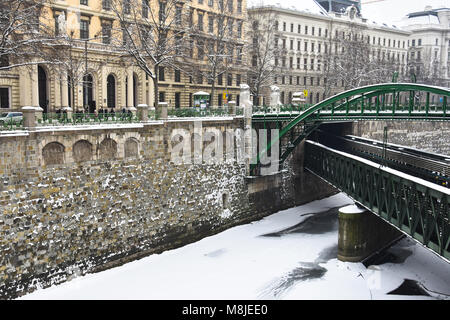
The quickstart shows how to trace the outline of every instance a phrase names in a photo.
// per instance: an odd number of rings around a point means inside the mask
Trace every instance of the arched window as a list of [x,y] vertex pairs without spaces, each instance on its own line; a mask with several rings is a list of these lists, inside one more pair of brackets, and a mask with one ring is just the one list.
[[115,78],[111,73],[107,78],[107,107],[110,108],[115,108],[116,106],[116,83]]
[[38,66],[38,81],[39,101],[39,105],[46,113],[48,110],[48,106],[49,100],[48,102],[47,85],[47,75],[44,69],[40,66]]
[[93,86],[94,84],[92,75],[88,74],[83,77],[83,105],[85,109],[85,110],[89,110],[90,113],[93,113],[95,109],[93,103]]

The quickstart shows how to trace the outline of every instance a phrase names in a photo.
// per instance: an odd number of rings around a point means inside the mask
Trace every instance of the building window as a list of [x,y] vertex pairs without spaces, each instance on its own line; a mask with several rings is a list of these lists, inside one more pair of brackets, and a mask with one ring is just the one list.
[[294,25],[292,22],[290,25],[290,32],[293,33],[294,31]]
[[286,31],[286,22],[283,22],[283,31]]
[[10,108],[10,92],[9,87],[0,87],[0,108]]
[[161,91],[159,93],[159,102],[165,102],[165,92]]
[[199,31],[203,31],[203,13],[198,13],[198,27]]
[[160,23],[162,21],[166,21],[166,3],[161,1],[159,3],[159,19]]
[[229,73],[227,76],[227,84],[228,86],[232,86],[232,82],[233,78],[232,74]]
[[175,82],[181,82],[181,74],[180,70],[176,69],[175,70]]
[[211,7],[215,6],[214,5],[214,0],[208,0],[208,5]]
[[104,23],[106,24],[102,24],[102,42],[105,44],[110,44],[111,42],[111,31],[112,27],[110,23]]
[[159,69],[159,80],[161,81],[165,81],[165,68],[160,66]]
[[80,5],[88,5],[88,0],[80,0]]
[[223,77],[221,73],[219,76],[218,74],[218,85],[223,85]]
[[89,37],[89,21],[87,20],[81,20],[80,23],[80,39],[88,39]]
[[182,7],[178,6],[176,8],[175,17],[175,21],[177,25],[181,25],[182,21]]
[[236,76],[236,86],[240,86],[241,82],[241,76],[242,75],[238,74]]
[[237,37],[240,38],[242,37],[242,21],[240,21],[238,22],[237,33]]
[[238,13],[242,13],[242,0],[238,0],[237,3],[237,11]]
[[130,14],[131,10],[131,7],[130,0],[123,0],[123,10],[124,14]]
[[208,31],[209,33],[213,33],[214,31],[214,19],[212,15],[209,15],[208,18]]
[[301,26],[299,23],[297,32],[300,34],[301,32]]
[[253,55],[252,58],[252,65],[253,67],[257,67],[257,55]]
[[308,32],[308,26],[305,26],[305,33],[307,36]]
[[233,0],[228,0],[228,9],[229,13],[233,13]]
[[142,3],[142,15],[144,18],[148,18],[148,14],[149,6],[148,0],[143,0]]
[[102,2],[102,6],[104,10],[109,10],[107,11],[111,10],[111,0],[103,0]]
[[0,67],[5,67],[9,66],[9,59],[8,55],[4,54],[0,56]]

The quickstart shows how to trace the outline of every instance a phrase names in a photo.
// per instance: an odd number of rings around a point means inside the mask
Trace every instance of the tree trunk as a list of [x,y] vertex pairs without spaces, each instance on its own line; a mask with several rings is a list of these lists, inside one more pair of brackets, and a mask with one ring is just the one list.
[[155,65],[154,68],[154,78],[151,79],[153,79],[154,87],[154,106],[156,111],[158,111],[159,93],[159,88],[158,83],[159,79],[159,65]]
[[210,107],[214,106],[213,105],[214,98],[215,94],[215,77],[212,81],[211,90],[210,103]]

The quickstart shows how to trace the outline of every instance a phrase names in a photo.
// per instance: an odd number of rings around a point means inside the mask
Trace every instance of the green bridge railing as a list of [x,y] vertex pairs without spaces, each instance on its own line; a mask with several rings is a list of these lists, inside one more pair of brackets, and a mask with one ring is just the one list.
[[322,178],[329,183],[346,194],[371,211],[442,256],[450,260],[450,189],[436,185],[414,177],[409,178],[405,175],[396,175],[395,171],[383,169],[380,165],[365,161],[359,161],[357,157],[348,157],[344,154],[314,143],[307,141],[305,148],[305,168]]
[[[259,151],[256,164],[252,164],[250,168],[252,172],[257,172],[256,168],[259,166],[259,159],[270,152],[271,147],[289,133],[291,136],[281,156],[281,164],[295,148],[311,131],[304,131],[294,136],[295,127],[303,125],[307,129],[306,123],[311,123],[315,126],[321,122],[357,120],[409,120],[432,121],[450,121],[450,112],[448,104],[450,97],[450,89],[414,83],[384,83],[352,89],[332,96],[308,108],[304,108],[296,114],[286,114],[279,112],[274,114],[256,113],[252,115],[252,123],[263,122],[265,127],[267,122],[275,121],[278,128],[280,128],[279,135],[271,138],[264,149]],[[438,98],[439,103],[432,104],[431,94]],[[407,103],[401,103],[406,99]]]

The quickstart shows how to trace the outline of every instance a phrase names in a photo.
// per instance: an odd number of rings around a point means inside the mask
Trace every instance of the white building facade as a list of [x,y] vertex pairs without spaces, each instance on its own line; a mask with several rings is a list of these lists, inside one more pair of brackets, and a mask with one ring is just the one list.
[[[403,30],[395,26],[390,26],[383,24],[377,24],[360,16],[355,9],[349,9],[346,13],[320,12],[309,12],[272,6],[248,8],[248,15],[256,14],[260,15],[265,12],[276,17],[277,33],[274,45],[281,49],[279,57],[274,59],[273,63],[280,67],[278,74],[274,75],[273,84],[280,88],[280,99],[283,104],[291,103],[293,93],[306,90],[308,91],[307,103],[317,103],[326,97],[344,90],[344,85],[338,82],[326,95],[325,88],[328,80],[325,70],[327,58],[341,49],[336,44],[336,39],[348,37],[352,30],[357,29],[364,42],[370,44],[371,58],[385,59],[394,61],[392,71],[387,82],[392,78],[392,74],[396,71],[403,75],[407,69],[408,49],[408,42],[412,32]],[[257,104],[268,104],[268,88],[266,88],[264,96],[259,100]]]

